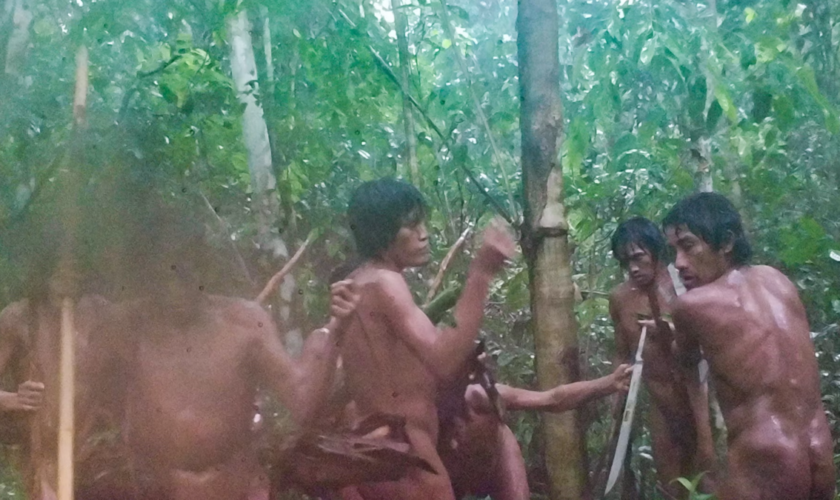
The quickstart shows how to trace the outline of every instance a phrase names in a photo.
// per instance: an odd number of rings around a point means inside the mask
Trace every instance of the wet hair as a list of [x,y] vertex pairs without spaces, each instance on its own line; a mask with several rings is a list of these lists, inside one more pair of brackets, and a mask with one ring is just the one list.
[[628,247],[633,244],[648,252],[656,262],[664,260],[667,247],[666,241],[661,231],[653,222],[646,218],[638,216],[621,222],[611,237],[611,248],[614,256],[624,268],[628,265],[629,257],[627,251]]
[[426,205],[422,195],[416,187],[405,182],[389,178],[383,178],[378,180],[365,182],[354,191],[349,204],[348,215],[351,229],[359,255],[365,259],[375,257],[391,244],[402,227],[415,224],[424,220],[426,213]]
[[744,232],[740,215],[731,202],[725,197],[717,193],[701,192],[690,196],[682,200],[673,207],[662,222],[663,228],[674,227],[684,225],[692,232],[708,244],[715,251],[719,250],[726,244],[731,242],[733,246],[731,254],[732,264],[741,265],[747,264],[752,255],[752,250],[749,242]]

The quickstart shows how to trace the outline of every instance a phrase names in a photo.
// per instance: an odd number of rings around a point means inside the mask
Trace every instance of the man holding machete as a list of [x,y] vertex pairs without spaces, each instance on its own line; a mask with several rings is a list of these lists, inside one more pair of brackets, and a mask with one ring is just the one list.
[[[620,224],[611,239],[612,252],[628,275],[627,280],[612,291],[610,298],[610,313],[615,326],[616,364],[626,362],[635,356],[637,361],[644,360],[644,368],[641,378],[650,395],[650,426],[653,457],[657,471],[659,487],[665,493],[675,498],[685,497],[684,489],[672,481],[679,477],[692,478],[712,468],[714,457],[706,391],[700,390],[689,391],[672,351],[673,338],[668,328],[649,328],[643,345],[640,320],[652,319],[657,323],[664,323],[670,311],[670,304],[677,296],[663,257],[666,247],[665,238],[657,226],[646,218],[634,217]],[[626,438],[623,447],[617,445],[608,490],[614,484],[628,447]],[[623,426],[629,432],[632,420],[625,410]],[[635,400],[632,383],[628,401]],[[628,494],[626,485],[623,497]]]

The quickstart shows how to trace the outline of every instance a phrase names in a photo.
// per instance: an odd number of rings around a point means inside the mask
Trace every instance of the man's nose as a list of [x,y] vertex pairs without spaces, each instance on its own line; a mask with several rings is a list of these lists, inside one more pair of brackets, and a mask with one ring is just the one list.
[[424,223],[421,223],[418,227],[418,236],[421,241],[427,241],[429,237],[428,232]]
[[677,270],[683,270],[688,267],[688,263],[683,252],[677,250],[677,252],[674,264]]

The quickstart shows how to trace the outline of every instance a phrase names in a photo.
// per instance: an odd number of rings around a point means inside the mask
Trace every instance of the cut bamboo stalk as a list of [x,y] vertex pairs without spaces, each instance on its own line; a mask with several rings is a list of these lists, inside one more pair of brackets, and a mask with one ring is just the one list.
[[74,434],[75,352],[74,302],[72,298],[67,297],[62,300],[61,311],[60,392],[58,449],[58,481],[57,494],[58,500],[73,500],[74,469],[73,465]]

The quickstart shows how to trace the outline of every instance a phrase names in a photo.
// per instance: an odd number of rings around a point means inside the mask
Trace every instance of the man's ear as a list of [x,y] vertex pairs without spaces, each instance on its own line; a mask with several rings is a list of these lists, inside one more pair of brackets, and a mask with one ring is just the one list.
[[726,255],[731,254],[734,248],[734,243],[735,237],[733,231],[727,231],[727,237],[725,241],[721,244],[720,250]]

